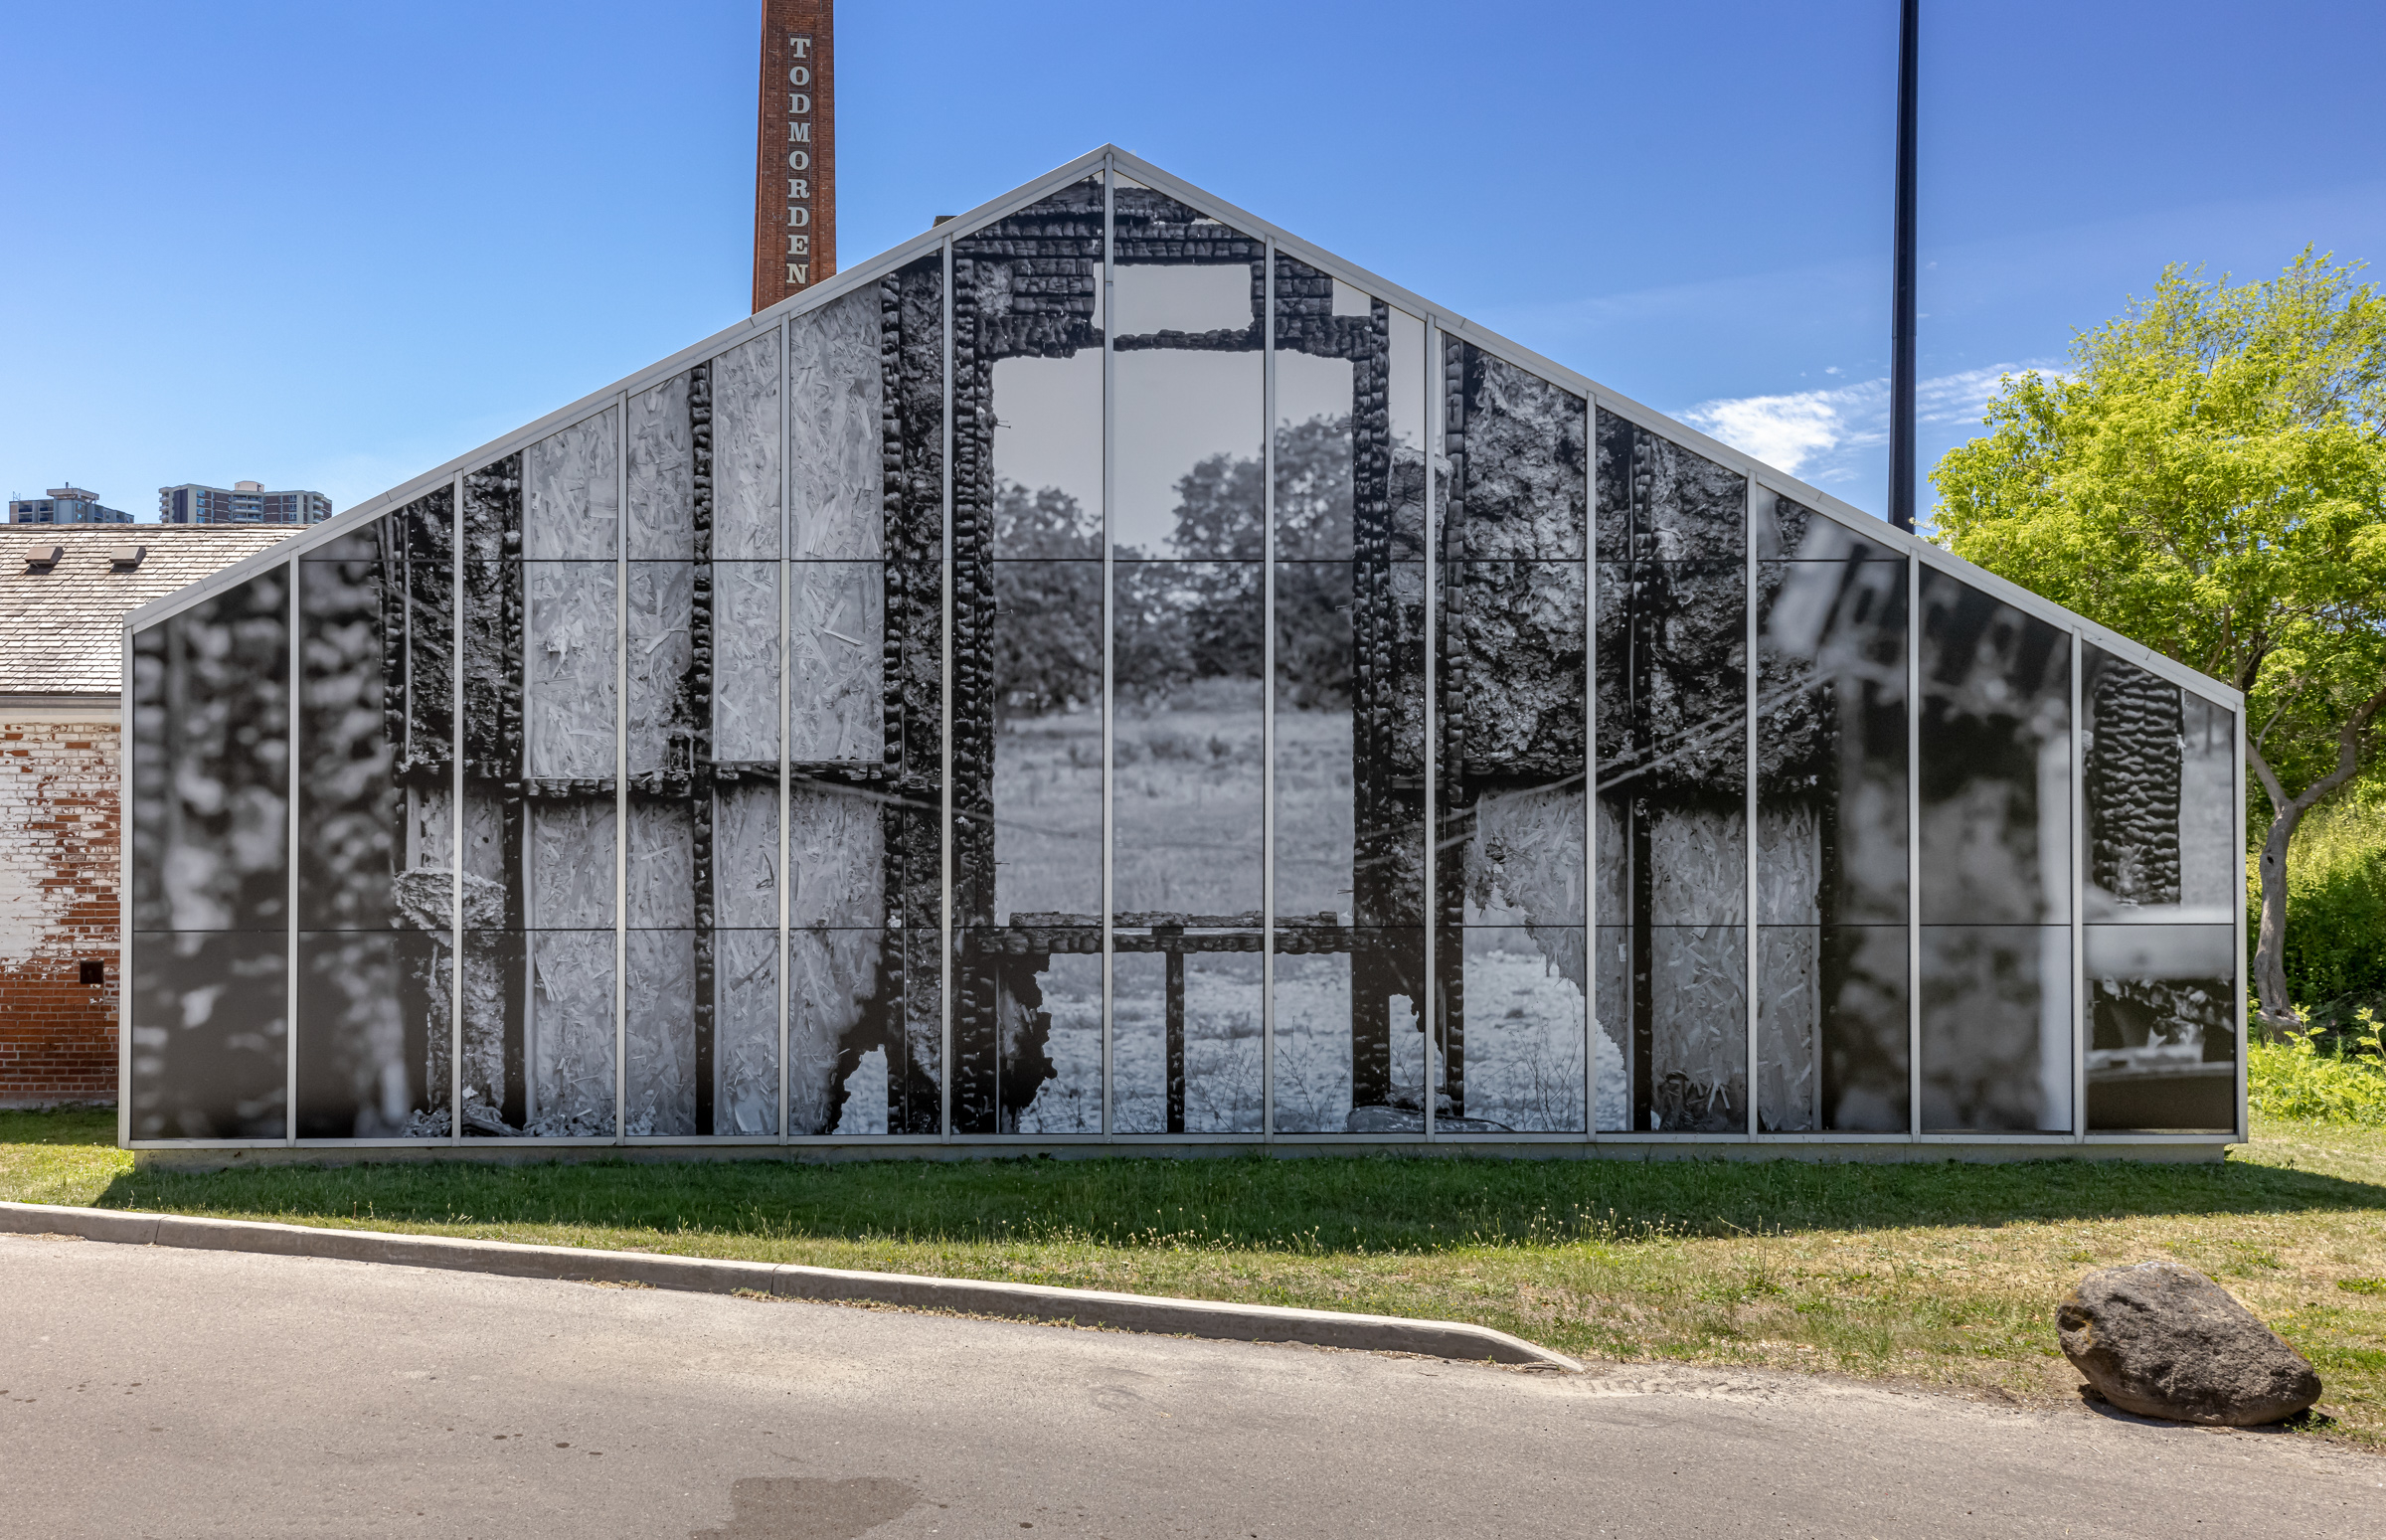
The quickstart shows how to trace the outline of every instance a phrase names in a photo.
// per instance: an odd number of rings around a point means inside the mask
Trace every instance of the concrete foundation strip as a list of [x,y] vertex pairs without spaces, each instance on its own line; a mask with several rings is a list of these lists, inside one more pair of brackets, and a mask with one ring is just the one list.
[[1580,1362],[1510,1334],[1475,1324],[988,1282],[684,1257],[22,1203],[0,1203],[0,1233],[65,1235],[105,1242],[330,1259],[578,1282],[614,1283],[723,1293],[740,1290],[827,1302],[865,1302],[1204,1338],[1421,1354],[1450,1359],[1582,1371]]

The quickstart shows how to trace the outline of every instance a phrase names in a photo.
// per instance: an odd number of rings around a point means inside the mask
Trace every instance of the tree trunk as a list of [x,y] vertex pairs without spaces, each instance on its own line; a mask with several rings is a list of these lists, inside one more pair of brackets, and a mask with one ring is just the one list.
[[2293,1029],[2301,1023],[2290,997],[2284,965],[2289,856],[2292,838],[2305,815],[2358,771],[2361,735],[2381,707],[2386,707],[2386,688],[2359,704],[2339,729],[2337,766],[2308,785],[2301,795],[2290,799],[2256,741],[2248,742],[2248,757],[2269,797],[2274,812],[2259,862],[2262,902],[2254,970],[2263,1028]]

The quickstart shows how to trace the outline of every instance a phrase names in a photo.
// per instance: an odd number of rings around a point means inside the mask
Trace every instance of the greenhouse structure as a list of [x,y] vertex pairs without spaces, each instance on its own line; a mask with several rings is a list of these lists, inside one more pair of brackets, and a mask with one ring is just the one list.
[[1086,1145],[1477,1146],[1515,1152],[1774,1149],[1885,1158],[2122,1151],[2207,1159],[2245,1131],[2241,696],[1108,147],[128,617],[121,1137],[131,1147],[665,1144],[990,1152]]

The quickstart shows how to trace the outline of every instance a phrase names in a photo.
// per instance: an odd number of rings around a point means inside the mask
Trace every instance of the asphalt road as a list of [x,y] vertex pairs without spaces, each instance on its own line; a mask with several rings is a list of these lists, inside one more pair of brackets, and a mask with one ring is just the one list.
[[1199,1342],[855,1308],[493,1278],[381,1266],[0,1236],[0,1536],[431,1536],[810,1540],[907,1536],[1691,1536],[2386,1535],[2386,1462],[2294,1437],[2157,1427],[2075,1409],[2025,1411],[1820,1380],[1625,1368],[1573,1377],[1353,1353]]

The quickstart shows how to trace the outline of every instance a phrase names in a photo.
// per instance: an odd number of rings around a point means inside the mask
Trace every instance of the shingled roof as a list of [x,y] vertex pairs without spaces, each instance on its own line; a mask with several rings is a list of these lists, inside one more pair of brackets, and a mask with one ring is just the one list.
[[[0,697],[78,698],[112,705],[120,690],[122,619],[131,609],[181,589],[300,531],[301,525],[176,525],[130,524],[43,526],[0,525]],[[145,546],[137,565],[120,565],[115,556]]]

